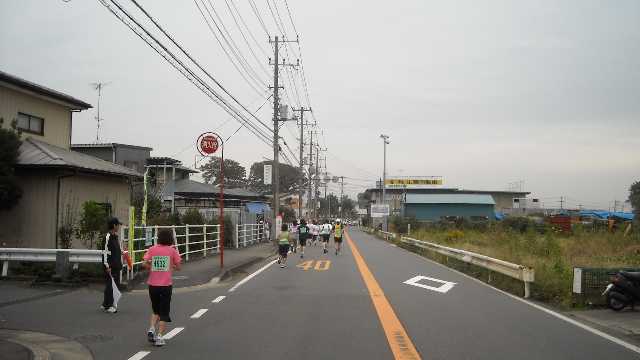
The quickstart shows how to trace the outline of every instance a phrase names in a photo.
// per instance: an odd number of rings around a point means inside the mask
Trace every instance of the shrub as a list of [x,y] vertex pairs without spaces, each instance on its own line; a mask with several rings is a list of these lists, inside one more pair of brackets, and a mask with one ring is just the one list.
[[83,204],[81,217],[77,233],[87,248],[90,249],[94,248],[95,241],[99,236],[101,232],[106,232],[107,230],[106,226],[108,219],[108,214],[103,206],[94,201],[88,201]]

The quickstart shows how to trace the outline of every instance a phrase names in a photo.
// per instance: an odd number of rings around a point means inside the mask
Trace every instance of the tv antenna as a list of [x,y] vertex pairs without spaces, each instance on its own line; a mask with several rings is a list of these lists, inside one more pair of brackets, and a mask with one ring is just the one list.
[[103,119],[100,116],[100,108],[101,96],[101,92],[103,88],[111,83],[112,82],[95,82],[97,83],[92,83],[90,84],[94,89],[98,91],[97,114],[95,118],[97,123],[96,138],[95,142],[98,143],[100,142],[100,124]]

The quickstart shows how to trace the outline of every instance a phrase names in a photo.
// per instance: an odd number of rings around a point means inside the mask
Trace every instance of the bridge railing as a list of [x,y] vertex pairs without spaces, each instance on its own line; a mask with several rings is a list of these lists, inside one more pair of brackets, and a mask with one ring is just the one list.
[[483,255],[459,249],[452,248],[429,242],[406,237],[402,237],[401,242],[438,253],[446,256],[451,257],[463,262],[468,263],[491,270],[522,281],[524,282],[524,298],[530,298],[530,284],[534,282],[535,276],[534,269],[529,267],[493,258]]

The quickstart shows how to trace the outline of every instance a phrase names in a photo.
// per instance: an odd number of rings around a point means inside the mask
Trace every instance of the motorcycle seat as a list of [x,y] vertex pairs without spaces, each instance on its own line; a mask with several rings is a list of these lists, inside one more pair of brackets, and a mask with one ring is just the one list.
[[622,271],[621,274],[625,277],[635,282],[639,282],[640,284],[640,272],[630,272]]

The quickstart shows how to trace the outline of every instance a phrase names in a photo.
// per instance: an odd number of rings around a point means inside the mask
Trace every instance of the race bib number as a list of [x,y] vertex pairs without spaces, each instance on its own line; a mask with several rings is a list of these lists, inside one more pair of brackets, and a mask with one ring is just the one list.
[[169,271],[170,265],[170,257],[168,256],[153,256],[152,259],[152,271],[165,272]]

